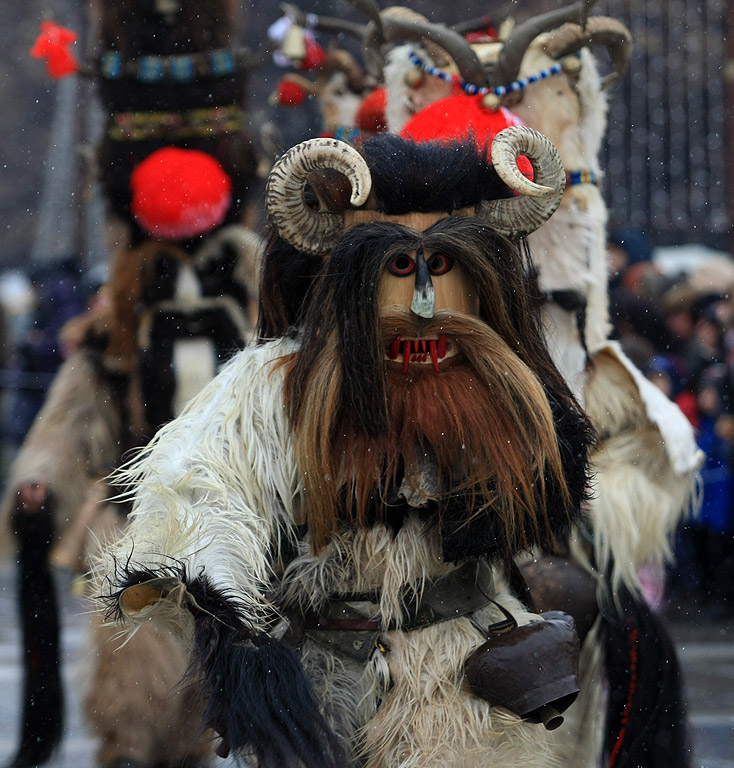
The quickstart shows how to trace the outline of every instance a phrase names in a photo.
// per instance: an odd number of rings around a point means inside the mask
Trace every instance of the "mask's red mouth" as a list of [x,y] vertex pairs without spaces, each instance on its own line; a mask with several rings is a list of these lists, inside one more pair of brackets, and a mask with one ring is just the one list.
[[440,334],[437,338],[403,339],[398,335],[387,349],[387,359],[396,360],[402,354],[403,373],[407,373],[409,363],[426,364],[430,362],[437,373],[439,369],[439,360],[455,354],[455,345],[447,340],[444,334]]

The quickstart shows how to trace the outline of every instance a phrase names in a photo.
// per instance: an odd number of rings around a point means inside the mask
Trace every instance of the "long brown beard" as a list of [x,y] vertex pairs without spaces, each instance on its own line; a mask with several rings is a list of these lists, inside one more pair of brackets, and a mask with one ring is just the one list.
[[389,348],[396,336],[436,338],[442,333],[459,347],[459,356],[441,362],[437,374],[430,365],[411,364],[404,375],[401,362],[386,362],[386,380],[388,428],[374,438],[356,426],[357,420],[343,408],[340,395],[343,369],[331,344],[309,377],[307,393],[319,393],[304,406],[296,431],[296,454],[304,480],[308,523],[314,549],[323,548],[336,528],[344,498],[351,523],[359,527],[368,525],[371,496],[383,497],[388,486],[396,482],[402,466],[409,472],[416,465],[418,454],[430,447],[435,458],[443,495],[461,493],[467,497],[467,521],[489,508],[497,517],[502,549],[507,555],[527,547],[549,525],[543,490],[547,479],[554,480],[566,500],[568,496],[552,413],[543,387],[535,375],[490,327],[477,318],[457,313],[439,313],[430,321],[418,320],[410,312],[388,312],[381,317],[383,351]]

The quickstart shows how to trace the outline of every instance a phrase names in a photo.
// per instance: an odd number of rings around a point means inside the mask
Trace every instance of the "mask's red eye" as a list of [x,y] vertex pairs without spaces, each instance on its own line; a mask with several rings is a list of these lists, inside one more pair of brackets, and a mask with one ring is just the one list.
[[410,275],[415,270],[415,263],[411,257],[406,254],[400,254],[393,259],[388,265],[387,269],[393,275],[401,277]]
[[445,274],[452,268],[454,263],[452,259],[444,254],[440,253],[433,253],[427,261],[430,273],[436,276]]

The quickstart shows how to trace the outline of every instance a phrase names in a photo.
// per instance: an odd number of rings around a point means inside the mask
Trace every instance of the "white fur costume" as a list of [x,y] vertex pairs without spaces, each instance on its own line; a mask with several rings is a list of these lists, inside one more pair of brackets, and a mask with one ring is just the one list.
[[[318,557],[310,554],[307,542],[298,541],[296,527],[302,517],[301,480],[283,402],[282,369],[276,366],[279,357],[296,349],[294,342],[282,341],[244,350],[192,401],[179,418],[164,427],[135,463],[121,473],[121,480],[135,486],[133,512],[124,538],[113,546],[99,565],[99,575],[114,579],[116,564],[127,563],[133,569],[183,563],[190,578],[201,573],[235,603],[248,625],[260,630],[277,609],[264,596],[277,580],[282,594],[317,607],[329,593],[381,590],[379,615],[383,622],[401,621],[401,591],[421,592],[425,579],[443,574],[456,567],[442,560],[439,534],[424,521],[409,516],[397,534],[378,524],[365,531],[343,530]],[[380,639],[389,652],[376,650],[366,667],[325,651],[321,645],[307,640],[300,660],[335,732],[342,737],[353,765],[384,767],[523,765],[546,766],[557,765],[548,731],[470,694],[463,685],[463,665],[468,655],[486,639],[465,617],[408,632],[386,631]],[[523,624],[540,619],[522,608],[495,573],[495,588],[502,603]],[[503,617],[491,604],[475,617],[484,625]],[[182,608],[173,620],[185,634],[193,619]],[[282,554],[288,542],[297,546],[297,554],[283,570]],[[169,612],[171,601],[161,600],[146,616]]]

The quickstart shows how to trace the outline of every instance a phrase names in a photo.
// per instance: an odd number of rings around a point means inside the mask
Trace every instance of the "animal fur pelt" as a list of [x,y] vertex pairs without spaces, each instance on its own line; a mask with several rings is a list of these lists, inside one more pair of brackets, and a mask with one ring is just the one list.
[[[280,341],[245,350],[172,422],[162,429],[134,465],[121,472],[120,481],[135,488],[130,525],[122,539],[106,551],[97,569],[107,593],[159,576],[183,581],[197,606],[197,624],[211,611],[219,633],[235,630],[236,644],[262,646],[266,629],[278,624],[282,605],[304,603],[317,609],[331,593],[381,593],[379,605],[373,606],[385,623],[402,621],[403,589],[419,594],[427,578],[435,578],[455,567],[443,560],[438,529],[420,514],[409,514],[396,531],[383,522],[361,529],[343,528],[317,556],[299,534],[304,498],[291,429],[283,403],[284,362],[299,349],[297,342]],[[556,761],[545,730],[463,692],[463,660],[482,642],[482,633],[466,618],[407,633],[397,629],[381,635],[382,651],[376,651],[367,667],[340,658],[309,639],[302,647],[300,662],[324,716],[348,755],[344,764],[328,746],[332,759],[312,758],[308,744],[324,727],[312,712],[297,710],[288,693],[282,703],[297,721],[280,747],[291,750],[306,765],[422,766],[431,764],[480,766],[497,760],[553,766]],[[239,702],[227,717],[270,721],[275,700],[266,706],[256,698]],[[500,570],[495,573],[498,600],[522,623],[535,620],[506,590]],[[185,602],[162,600],[145,614],[146,619],[158,612],[186,614]],[[258,741],[252,746],[261,758],[257,765],[268,765],[280,754]],[[480,627],[502,617],[491,605],[475,618]],[[208,655],[199,661],[204,674],[227,673]],[[233,750],[245,746],[231,739],[233,725],[225,726],[216,718],[210,724],[224,732]],[[224,702],[214,694],[210,711],[220,712]],[[268,653],[275,653],[274,639],[267,641]],[[282,723],[270,723],[281,733]],[[190,623],[181,615],[180,627]],[[274,584],[273,574],[284,573]]]
[[55,516],[54,525],[57,535],[61,534],[85,500],[90,482],[106,475],[118,462],[123,429],[123,417],[120,407],[120,391],[116,390],[114,377],[110,378],[105,372],[100,351],[86,347],[72,354],[63,364],[50,389],[43,407],[13,464],[3,498],[0,518],[3,532],[7,532],[9,519],[15,506],[17,488],[30,483],[47,483],[55,498]]
[[698,494],[695,475],[702,459],[689,424],[678,408],[641,375],[616,344],[610,343],[601,347],[594,353],[586,387],[586,409],[600,432],[600,444],[592,459],[595,470],[595,491],[589,505],[589,514],[594,537],[594,559],[601,572],[610,571],[613,590],[623,584],[634,592],[639,590],[638,568],[645,563],[660,566],[672,556],[668,546],[682,514],[695,505]]
[[92,663],[82,671],[85,677],[81,690],[86,718],[95,726],[95,733],[100,739],[95,763],[102,766],[118,764],[122,758],[134,765],[150,765],[152,755],[164,758],[169,765],[182,764],[184,760],[205,765],[211,757],[211,736],[204,734],[199,690],[195,680],[186,681],[187,662],[179,639],[167,632],[157,630],[150,625],[143,626],[124,643],[118,627],[106,625],[99,614],[92,618],[92,633],[87,653]]

